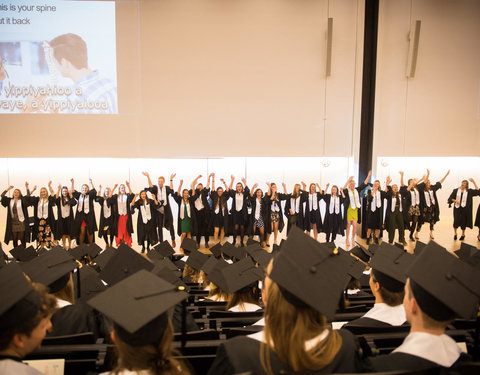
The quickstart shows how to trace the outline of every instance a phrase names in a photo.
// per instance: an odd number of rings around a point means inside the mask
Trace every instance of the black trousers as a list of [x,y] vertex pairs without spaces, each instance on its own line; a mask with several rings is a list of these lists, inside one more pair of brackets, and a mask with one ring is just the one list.
[[[159,242],[163,242],[163,233],[164,213],[162,213],[157,210],[157,224],[158,238]],[[164,227],[169,230],[172,241],[175,240],[175,232],[173,226],[171,224],[170,228]]]

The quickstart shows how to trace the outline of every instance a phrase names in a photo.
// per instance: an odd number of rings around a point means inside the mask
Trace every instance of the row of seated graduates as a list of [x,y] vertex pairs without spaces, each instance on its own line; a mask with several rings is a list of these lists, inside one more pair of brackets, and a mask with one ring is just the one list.
[[[101,314],[87,307],[83,302],[107,288],[105,284],[112,285],[141,269],[146,269],[174,284],[185,286],[189,293],[188,302],[176,306],[172,316],[176,334],[175,346],[179,348],[183,357],[189,360],[197,374],[206,373],[214,358],[218,345],[228,338],[258,332],[263,327],[259,324],[263,314],[258,284],[262,277],[262,272],[251,274],[239,283],[243,271],[256,262],[262,271],[273,255],[264,251],[255,241],[250,241],[245,248],[236,248],[229,243],[212,247],[213,257],[196,251],[196,244],[186,239],[181,247],[190,255],[185,263],[166,242],[157,245],[148,255],[150,259],[146,259],[124,244],[118,250],[111,248],[104,252],[96,245],[78,247],[69,251],[70,258],[65,258],[65,250],[59,248],[42,252],[26,262],[25,257],[31,256],[31,251],[18,249],[11,252],[20,260],[25,272],[33,280],[49,285],[61,301],[70,299],[73,288],[77,297],[77,303],[59,310],[52,319],[53,330],[45,341],[43,348],[29,357],[37,359],[58,356],[66,347],[65,354],[72,356],[66,360],[73,365],[68,373],[85,373],[85,367],[79,366],[84,356],[99,354],[95,360],[95,370],[110,369],[115,358],[108,358],[112,353],[109,337],[111,327]],[[361,285],[354,291],[346,290],[333,321],[334,326],[359,318],[374,304],[375,299],[370,290],[364,262],[375,253],[376,247],[372,244],[369,250],[359,247],[353,248],[352,283]],[[388,353],[400,344],[409,331],[408,323],[398,327],[391,328],[368,326],[350,328],[359,336],[363,351],[370,355]],[[466,342],[469,351],[474,357],[478,356],[478,319],[457,319],[448,328],[447,333],[457,341]],[[457,253],[460,258],[475,263],[479,252],[465,244]],[[234,297],[248,305],[258,304],[257,309],[227,311],[228,306]],[[239,290],[250,297],[256,295],[256,300],[238,298]],[[52,261],[62,265],[57,272],[52,272]],[[80,262],[83,266],[74,272],[77,277],[72,279],[70,272],[76,269]],[[418,242],[415,252],[420,252],[424,244]],[[274,248],[274,252],[281,250],[281,245]],[[228,262],[235,263],[235,267],[228,267]],[[92,350],[84,350],[87,345]]]

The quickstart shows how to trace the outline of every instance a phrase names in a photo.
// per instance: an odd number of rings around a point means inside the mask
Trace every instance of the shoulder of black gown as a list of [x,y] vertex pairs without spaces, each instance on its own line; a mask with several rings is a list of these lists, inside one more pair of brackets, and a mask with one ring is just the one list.
[[377,372],[380,371],[411,370],[420,370],[435,367],[440,367],[435,363],[420,357],[409,354],[399,352],[395,352],[387,355],[382,355],[374,357],[368,358],[366,366]]
[[215,359],[211,366],[207,375],[230,375],[237,374],[229,358],[224,344],[221,344],[217,350]]

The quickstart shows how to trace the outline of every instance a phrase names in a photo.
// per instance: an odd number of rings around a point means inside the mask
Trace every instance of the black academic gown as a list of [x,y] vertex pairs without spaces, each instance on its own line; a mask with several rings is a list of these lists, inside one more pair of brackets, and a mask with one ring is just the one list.
[[[407,228],[408,222],[409,222],[408,211],[408,204],[409,206],[407,195],[409,195],[409,191],[399,191],[400,198],[401,200],[402,214],[405,228]],[[387,206],[386,205],[385,216],[385,222],[388,229],[389,218],[392,212],[391,210],[392,208],[392,204],[393,192],[390,186],[388,186],[388,190],[386,194]]]
[[227,236],[234,232],[231,223],[231,218],[228,212],[227,202],[230,197],[225,190],[220,198],[216,191],[210,191],[210,197],[212,201],[212,207],[211,214],[209,220],[209,232],[213,233],[214,227],[214,219],[216,215],[215,210],[218,205],[219,199],[222,209],[224,223],[224,227],[225,235]]
[[[273,203],[272,196],[267,194],[265,197],[266,199],[266,220],[265,225],[267,230],[267,234],[272,232],[271,224],[272,224],[271,220],[272,204]],[[278,232],[282,232],[285,226],[284,221],[283,213],[282,212],[281,201],[286,199],[287,194],[277,193],[278,198],[277,203],[277,204],[279,208],[278,215],[279,213],[278,226]]]
[[148,237],[150,240],[150,246],[158,242],[158,237],[156,229],[156,209],[160,206],[155,204],[155,201],[151,199],[147,199],[149,204],[151,218],[146,224],[143,222],[142,209],[141,211],[142,200],[138,199],[132,207],[131,205],[131,210],[132,214],[134,213],[136,208],[138,210],[137,223],[137,241],[139,245],[144,246],[144,242]]
[[[173,222],[173,216],[168,198],[169,195],[173,195],[174,192],[169,186],[165,185],[166,191],[166,205],[164,205],[164,218],[163,227],[170,231],[173,229],[174,220]],[[160,207],[161,203],[158,199],[157,195],[158,193],[158,187],[157,185],[153,185],[150,189],[150,187],[145,188],[145,191],[149,191],[150,192],[157,197],[157,200],[159,203],[158,209]],[[162,223],[157,223],[157,226],[162,226]]]
[[[6,195],[7,191],[5,190],[1,195],[1,205],[7,208],[7,220],[4,241],[7,246],[13,237],[12,230],[12,219],[10,207],[10,203],[13,198],[7,197]],[[25,230],[24,236],[24,240],[26,243],[30,242],[30,223],[28,211],[28,206],[30,205],[32,197],[23,196],[19,199],[21,200],[22,210],[24,218]]]
[[[48,217],[47,217],[46,221],[49,226],[51,230],[53,235],[55,234],[56,222],[55,217],[53,212],[55,204],[55,196],[49,196],[47,202],[46,209],[48,213]],[[35,196],[31,196],[30,205],[33,206],[34,212],[34,224],[32,230],[32,240],[36,240],[38,235],[40,219],[38,217],[38,205],[40,198]]]
[[[351,327],[355,327],[382,328],[389,328],[394,327],[394,326],[388,323],[384,322],[374,319],[366,317],[360,317],[349,322],[343,326],[342,325],[342,329],[345,329],[350,330]],[[403,326],[408,326],[408,322],[404,322]],[[353,330],[355,328],[352,328],[352,332]]]
[[[478,205],[476,216],[475,223],[474,225],[479,228],[480,231],[480,203],[479,206]],[[477,195],[480,195],[480,190],[477,190]]]
[[[248,219],[248,215],[247,204],[249,200],[250,195],[250,191],[248,187],[249,186],[245,186],[243,193],[243,203],[242,208],[240,211],[242,216],[244,220],[244,223],[247,224]],[[230,191],[223,193],[227,193],[230,198],[232,199],[232,203],[230,211],[230,213],[231,217],[233,221],[233,216],[237,212],[236,205],[236,190],[232,189],[228,190]]]
[[[357,223],[360,224],[362,223],[362,208],[361,210],[362,202],[362,193],[364,189],[368,186],[370,185],[363,183],[354,189],[356,190],[355,194],[358,194],[360,205],[357,210],[358,214],[358,218]],[[345,189],[343,189],[345,199],[343,207],[344,209],[344,227],[346,227],[347,223],[347,212],[350,205],[350,200],[349,191],[348,187]]]
[[[315,217],[315,222],[317,226],[317,229],[319,232],[324,231],[320,210],[320,201],[325,198],[324,197],[320,192],[316,192],[317,208],[316,212],[314,213]],[[310,231],[310,211],[314,209],[310,206],[309,192],[303,192],[304,198],[306,203],[305,207],[304,230],[309,231]]]
[[[197,235],[204,236],[209,236],[210,234],[208,227],[211,211],[210,206],[208,200],[208,196],[210,189],[204,188],[201,191],[196,188],[195,197],[195,201],[200,197],[204,208],[200,211],[196,209],[195,203],[193,206],[197,220]],[[192,195],[192,190],[189,190],[189,194]],[[203,216],[203,222],[201,219]]]
[[[430,368],[444,368],[435,363],[423,358],[405,353],[397,352],[386,355],[382,355],[374,357],[368,358],[365,364],[364,372],[381,372],[407,370],[415,371],[416,370],[422,370]],[[468,360],[468,355],[462,354],[459,358],[449,369],[454,369]]]
[[[118,234],[118,222],[119,218],[118,205],[118,194],[114,194],[110,199],[111,200],[112,210],[114,218],[113,223],[114,234],[117,238]],[[128,218],[127,219],[127,230],[130,236],[134,233],[132,216],[132,212],[131,203],[135,195],[133,194],[126,194],[127,198],[126,206]]]
[[[306,199],[304,194],[300,193],[300,198],[299,211],[297,217],[296,225],[303,231],[304,229],[304,205],[305,199]],[[286,194],[286,201],[284,211],[285,215],[287,218],[287,233],[289,230],[288,224],[289,226],[288,220],[291,216],[290,212],[291,204],[292,194]]]
[[[266,374],[261,364],[260,357],[260,342],[254,339],[242,336],[238,336],[228,340],[219,346],[216,357],[208,373],[210,375],[225,375],[245,373],[252,373],[258,375]],[[318,371],[307,372],[308,374],[355,373],[361,369],[361,364],[355,337],[351,332],[343,330],[339,330],[342,340],[341,348],[330,364]],[[270,358],[272,369],[274,374],[288,373],[293,373],[277,356],[275,352],[271,351]]]
[[371,205],[373,201],[373,196],[370,189],[365,200],[366,204],[366,209],[365,213],[366,215],[365,220],[367,224],[367,228],[376,229],[382,229],[383,225],[383,218],[384,200],[386,197],[386,192],[381,190],[380,189],[381,201],[381,206],[377,208],[373,213],[371,210]]
[[[196,212],[194,208],[194,198],[198,198],[196,196],[192,197],[193,196],[189,196],[188,201],[190,208],[191,230],[190,234],[194,235],[198,234],[198,224],[196,216]],[[178,208],[177,223],[177,232],[178,236],[182,236],[181,219],[181,208],[182,200],[183,198],[175,192],[172,196],[175,201],[178,205],[179,209]]]
[[[98,229],[96,221],[95,213],[94,208],[94,203],[97,193],[95,189],[90,189],[87,194],[89,197],[89,213],[86,215],[83,209],[82,212],[78,212],[80,204],[77,204],[77,211],[75,217],[74,225],[75,231],[74,233],[78,243],[82,222],[85,221],[89,233],[94,235],[94,234]],[[81,194],[80,192],[74,191],[72,194],[75,199],[79,202]]]
[[340,205],[338,214],[332,213],[329,212],[329,208],[331,200],[331,194],[323,194],[323,198],[326,204],[326,207],[324,223],[324,232],[328,234],[329,233],[335,233],[343,236],[345,227],[344,226],[345,221],[343,220],[342,215],[343,210],[341,205],[344,204],[344,198],[340,195]]
[[[258,202],[256,196],[248,198],[251,204],[251,211],[250,215],[248,222],[249,227],[248,228],[248,232],[252,235],[256,235],[257,229],[254,224],[255,220],[255,213]],[[260,215],[264,223],[264,233],[271,233],[271,225],[267,227],[267,215],[268,211],[267,207],[268,203],[268,198],[269,197],[265,196],[261,198],[260,205],[261,205],[260,210]]]
[[55,239],[59,240],[65,235],[71,236],[75,233],[74,230],[74,213],[73,208],[77,203],[76,199],[72,195],[72,199],[68,194],[65,201],[65,205],[69,205],[69,215],[65,221],[62,217],[62,196],[56,198],[57,216],[57,223],[55,233]]
[[[98,236],[102,239],[105,233],[105,228],[107,228],[107,231],[110,230],[110,235],[114,234],[113,228],[114,216],[112,208],[112,199],[110,198],[105,199],[105,198],[101,196],[97,196],[95,199],[96,202],[99,203],[101,210],[100,214],[99,227]],[[109,218],[105,218],[104,215],[104,204],[105,200],[107,202],[107,206],[111,209],[111,214]]]
[[[439,206],[437,196],[437,192],[442,186],[440,182],[438,182],[433,185],[432,184],[430,188],[433,193],[434,198],[435,202],[434,209],[434,223],[438,222],[440,220],[439,217]],[[419,190],[420,196],[420,210],[423,214],[424,208],[427,207],[425,195],[425,183],[421,183],[417,185],[417,189]],[[419,219],[420,223],[423,224],[424,222],[424,218],[422,214]]]
[[[456,208],[453,199],[456,199],[458,188],[455,188],[452,192],[448,199],[448,204],[450,208],[453,204],[454,227],[460,227],[463,220],[465,221],[466,227],[471,228],[473,227],[473,197],[479,195],[479,190],[471,189],[467,189],[468,194],[467,196],[466,205],[462,210],[462,207]],[[465,215],[465,217],[462,216]]]

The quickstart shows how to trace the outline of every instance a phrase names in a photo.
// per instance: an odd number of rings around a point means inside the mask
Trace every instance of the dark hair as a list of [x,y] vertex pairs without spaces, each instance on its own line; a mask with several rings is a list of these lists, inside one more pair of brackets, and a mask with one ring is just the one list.
[[228,310],[234,306],[241,305],[245,303],[249,303],[253,304],[260,305],[259,291],[258,286],[258,282],[255,283],[239,290],[239,291],[232,293],[229,297],[228,302],[226,308]]
[[[403,303],[405,292],[403,287],[401,287],[401,283],[378,271],[372,269],[371,276],[372,280],[380,285],[379,293],[384,302],[389,306],[395,307]],[[395,289],[395,291],[389,290],[391,289]],[[384,287],[386,283],[387,287]],[[381,279],[379,282],[379,278]]]
[[8,310],[1,316],[0,331],[0,350],[5,350],[9,346],[12,339],[15,334],[23,334],[30,336],[31,332],[39,325],[42,320],[55,312],[57,300],[54,296],[48,294],[47,287],[41,284],[32,283],[34,290]]
[[84,40],[79,36],[75,34],[69,33],[58,36],[49,42],[50,45],[53,49],[53,54],[56,60],[60,62],[62,58],[68,60],[76,69],[88,68],[87,46]]

